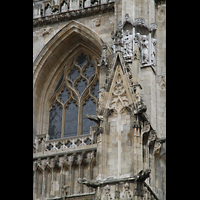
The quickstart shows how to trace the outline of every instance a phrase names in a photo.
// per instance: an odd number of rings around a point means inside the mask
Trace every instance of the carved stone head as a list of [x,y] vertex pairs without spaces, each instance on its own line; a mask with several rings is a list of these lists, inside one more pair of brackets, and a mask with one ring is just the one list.
[[110,191],[110,187],[111,186],[107,185],[106,184],[105,189],[106,194],[108,194]]

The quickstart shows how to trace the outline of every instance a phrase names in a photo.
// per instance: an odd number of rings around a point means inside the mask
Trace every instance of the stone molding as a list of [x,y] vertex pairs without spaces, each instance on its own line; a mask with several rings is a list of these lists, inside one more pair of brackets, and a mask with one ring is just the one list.
[[98,13],[98,14],[108,12],[114,12],[114,2],[110,2],[110,3],[103,4],[85,8],[76,10],[71,10],[66,12],[54,14],[55,15],[44,16],[37,18],[33,19],[33,27],[41,26],[42,25],[56,23],[66,20],[71,20],[88,16],[94,15]]
[[60,152],[55,151],[51,152],[42,152],[34,153],[33,156],[33,160],[35,160],[39,158],[42,158],[53,157],[57,155],[60,156],[62,156],[66,154],[80,153],[84,151],[86,152],[89,151],[93,151],[97,149],[97,144],[93,144],[93,145],[84,146],[75,148],[70,148],[64,151],[58,151]]
[[[73,165],[74,163],[78,164],[82,164],[83,160],[85,163],[89,163],[88,160],[90,160],[90,162],[95,162],[96,160],[96,148],[92,148],[90,149],[86,149],[77,151],[69,152],[64,152],[61,154],[56,154],[41,156],[33,156],[33,171],[35,171],[39,166],[43,171],[48,165],[50,168],[54,168],[57,163],[59,166],[63,166],[64,162],[65,163],[68,165]],[[82,159],[81,163],[79,157],[81,155],[82,155]]]

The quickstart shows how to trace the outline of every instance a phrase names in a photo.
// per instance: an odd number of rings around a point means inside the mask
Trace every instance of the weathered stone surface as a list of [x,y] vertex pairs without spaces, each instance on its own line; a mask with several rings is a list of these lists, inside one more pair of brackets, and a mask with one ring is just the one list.
[[[149,1],[117,0],[113,1],[73,0],[54,0],[50,1],[34,0],[33,5],[33,145],[33,199],[68,199],[109,200],[114,199],[125,200],[166,199],[166,50],[166,1]],[[96,113],[90,114],[90,109],[83,115],[78,115],[76,136],[64,137],[64,130],[60,139],[51,139],[48,133],[50,120],[50,111],[55,102],[59,102],[63,109],[67,109],[69,104],[74,102],[81,113],[83,112],[83,106],[89,98],[96,103]],[[55,95],[55,87],[61,92],[64,84],[71,89],[69,91],[70,103],[63,104],[59,93]],[[75,58],[83,52],[94,59],[82,66],[75,63]],[[94,123],[94,126],[88,127],[88,134],[82,135],[82,121],[87,124]],[[84,93],[84,98],[74,90],[79,84],[83,87],[88,86]],[[70,79],[69,71],[77,81],[65,83]],[[90,77],[85,76],[91,72],[95,68],[95,74]],[[65,116],[64,110],[59,116]],[[99,88],[96,92],[93,87]],[[79,73],[79,79],[75,76]],[[63,78],[59,85],[63,73]]]

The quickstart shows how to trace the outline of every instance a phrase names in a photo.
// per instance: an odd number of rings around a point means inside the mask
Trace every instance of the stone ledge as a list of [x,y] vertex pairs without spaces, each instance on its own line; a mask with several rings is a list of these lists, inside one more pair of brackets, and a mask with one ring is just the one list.
[[68,154],[76,153],[84,151],[89,151],[96,150],[97,148],[97,144],[91,144],[93,145],[82,146],[74,148],[69,148],[65,150],[59,150],[52,152],[48,151],[50,152],[45,151],[43,152],[33,153],[33,160],[40,158],[52,157],[52,156]]
[[58,199],[62,199],[65,198],[63,199],[68,198],[83,197],[88,197],[92,196],[92,198],[95,194],[95,192],[90,192],[92,193],[87,193],[77,194],[69,195],[62,197],[47,198],[46,200],[53,200]]
[[109,2],[111,3],[102,4],[90,7],[88,7],[83,9],[73,10],[65,12],[52,15],[48,16],[45,16],[33,19],[33,27],[36,27],[42,25],[48,24],[55,23],[66,20],[70,20],[82,17],[90,16],[95,14],[98,13],[104,13],[108,11],[114,11],[114,2]]
[[151,64],[145,64],[141,65],[141,68],[146,68],[150,67],[156,76],[156,70],[154,66],[152,65],[154,64],[149,63]]

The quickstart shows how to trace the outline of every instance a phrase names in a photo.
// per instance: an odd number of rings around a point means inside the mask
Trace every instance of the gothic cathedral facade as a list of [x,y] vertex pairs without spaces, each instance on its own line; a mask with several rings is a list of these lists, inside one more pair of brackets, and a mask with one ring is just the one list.
[[51,200],[55,199],[66,200],[109,200],[113,199],[124,200],[166,200],[166,194],[166,0],[33,0],[33,7],[33,200]]

